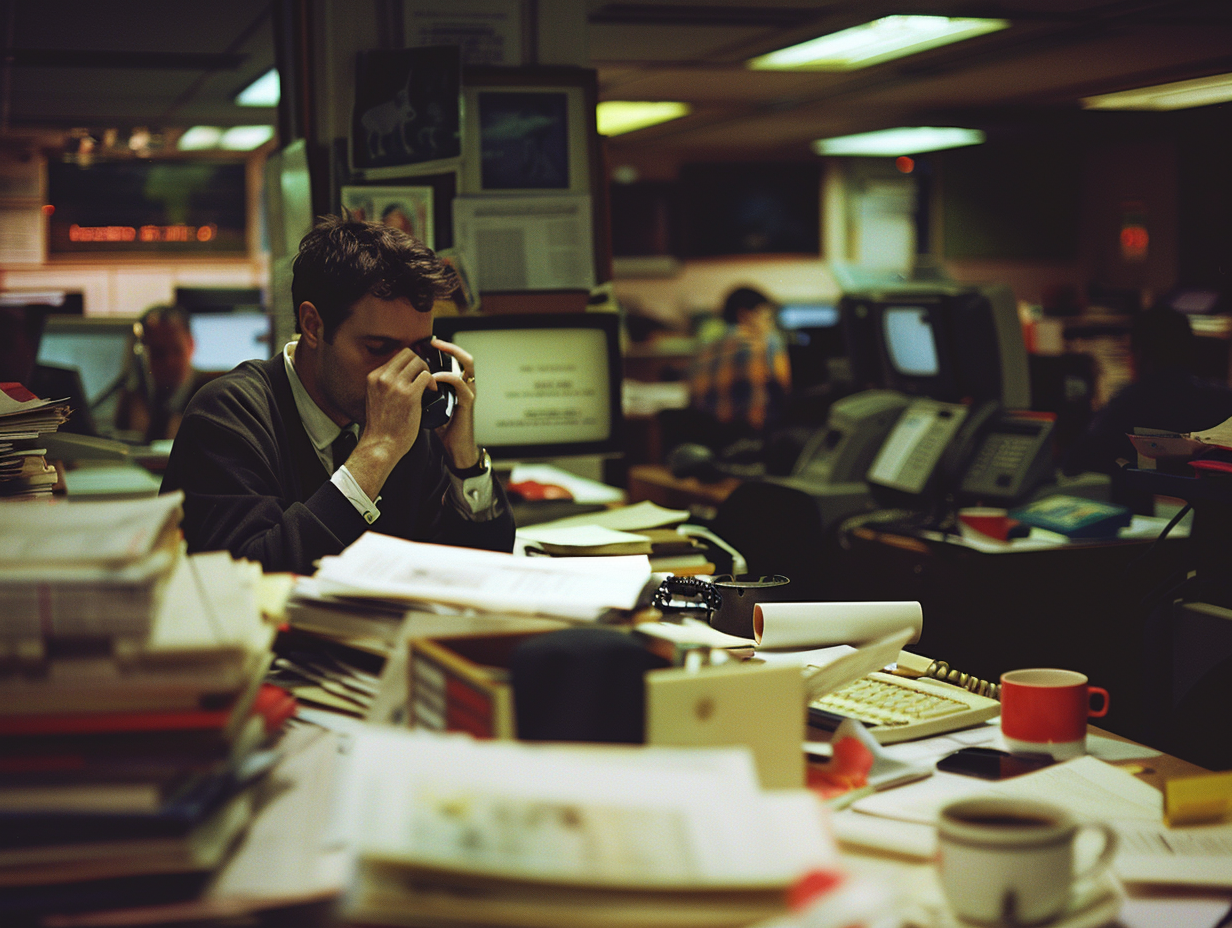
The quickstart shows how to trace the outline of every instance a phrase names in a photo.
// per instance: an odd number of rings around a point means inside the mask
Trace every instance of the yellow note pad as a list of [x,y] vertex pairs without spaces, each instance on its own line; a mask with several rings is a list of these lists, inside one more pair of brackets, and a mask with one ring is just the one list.
[[1165,820],[1170,827],[1204,823],[1215,823],[1232,818],[1232,772],[1226,772],[1171,779],[1165,785]]

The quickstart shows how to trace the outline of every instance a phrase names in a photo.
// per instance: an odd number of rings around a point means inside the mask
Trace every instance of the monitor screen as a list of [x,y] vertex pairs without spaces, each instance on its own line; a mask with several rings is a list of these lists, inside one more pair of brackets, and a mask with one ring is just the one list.
[[803,329],[828,328],[837,326],[840,320],[838,308],[834,303],[789,303],[781,306],[777,315],[779,327],[785,330],[793,331]]
[[839,306],[853,380],[858,389],[883,388],[951,403],[994,400],[1011,409],[1030,409],[1030,384],[1026,350],[1013,291],[1006,285],[975,285],[946,282],[915,282],[845,294]]
[[132,353],[134,319],[84,319],[80,317],[53,317],[48,318],[39,347],[37,362],[51,366],[76,369],[81,377],[87,401],[92,404],[126,372]]
[[475,417],[476,441],[498,459],[547,457],[613,453],[621,450],[620,361],[617,315],[605,313],[438,317],[434,325],[437,336],[455,343],[474,356],[478,389]]
[[887,306],[883,312],[882,321],[886,349],[890,363],[898,373],[909,376],[936,377],[940,370],[936,341],[928,310],[919,306]]
[[271,320],[268,315],[257,313],[209,313],[191,315],[191,328],[195,346],[193,360],[193,367],[207,371],[229,371],[245,360],[263,360],[272,356],[271,339]]

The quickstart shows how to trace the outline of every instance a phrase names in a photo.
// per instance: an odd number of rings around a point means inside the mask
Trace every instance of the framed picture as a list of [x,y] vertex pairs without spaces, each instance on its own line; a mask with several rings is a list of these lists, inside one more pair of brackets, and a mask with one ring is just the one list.
[[343,186],[340,191],[341,205],[351,213],[354,218],[364,220],[376,220],[412,235],[422,241],[430,248],[435,248],[434,222],[434,190],[432,186]]
[[356,169],[411,165],[457,158],[461,153],[460,126],[460,95],[461,76],[459,52],[457,46],[431,46],[421,48],[361,51],[357,56],[355,94],[351,136],[351,161]]
[[464,88],[465,109],[463,185],[464,193],[501,195],[590,193],[590,157],[583,87],[567,86],[480,86]]

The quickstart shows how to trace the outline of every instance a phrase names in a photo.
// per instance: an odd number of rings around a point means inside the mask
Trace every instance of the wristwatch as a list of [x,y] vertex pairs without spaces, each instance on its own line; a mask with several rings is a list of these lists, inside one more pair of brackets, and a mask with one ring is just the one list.
[[446,455],[446,464],[450,472],[456,477],[463,480],[482,475],[491,469],[491,459],[486,449],[480,447],[478,461],[473,465],[463,469],[456,468]]

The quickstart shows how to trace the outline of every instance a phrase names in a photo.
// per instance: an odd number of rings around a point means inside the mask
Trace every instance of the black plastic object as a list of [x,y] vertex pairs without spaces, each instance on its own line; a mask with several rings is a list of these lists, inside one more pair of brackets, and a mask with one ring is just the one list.
[[1053,763],[1053,757],[1045,754],[1026,754],[1016,755],[995,749],[982,747],[967,747],[950,754],[938,761],[936,765],[938,770],[991,780],[1007,779],[1040,769]]
[[644,743],[644,673],[648,670],[670,666],[668,661],[641,646],[630,634],[610,628],[580,626],[534,636],[516,647],[510,662],[518,738],[522,740],[633,743]]
[[704,613],[708,621],[712,612],[720,607],[722,603],[721,595],[710,582],[698,578],[667,576],[653,593],[652,606],[661,611],[677,611],[684,612],[695,611]]
[[[436,391],[425,390],[422,397],[423,407],[421,422],[421,428],[434,429],[441,427],[449,421],[457,405],[456,391],[451,385],[438,382]],[[457,371],[453,357],[433,346],[430,338],[412,344],[412,350],[426,362],[432,373]]]
[[754,637],[753,608],[757,603],[786,601],[790,595],[789,577],[777,574],[768,576],[742,576],[720,575],[714,579],[713,586],[721,594],[722,602],[710,618],[712,628],[726,633],[749,639]]
[[678,478],[695,477],[704,482],[714,482],[721,478],[716,462],[715,454],[710,448],[698,443],[686,442],[675,447],[667,455],[666,462],[673,476]]

